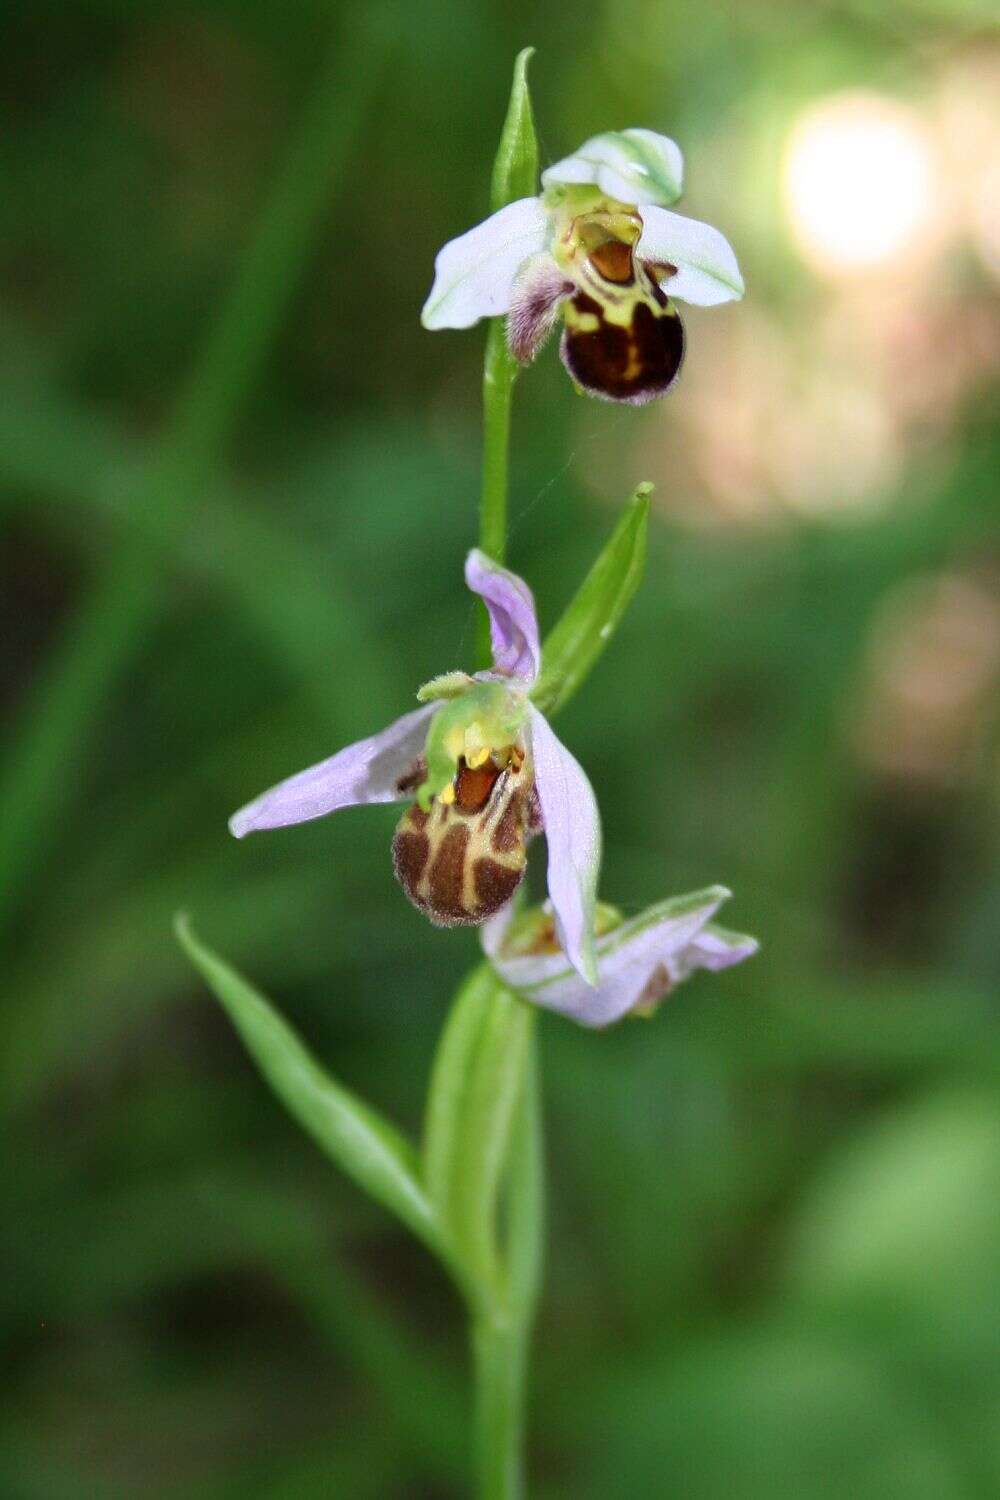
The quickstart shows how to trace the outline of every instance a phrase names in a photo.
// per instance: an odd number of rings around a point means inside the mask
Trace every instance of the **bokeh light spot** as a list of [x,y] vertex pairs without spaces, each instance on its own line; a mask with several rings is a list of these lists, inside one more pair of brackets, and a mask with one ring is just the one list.
[[883,265],[911,251],[929,222],[934,194],[932,154],[918,117],[896,101],[873,94],[854,92],[833,96],[810,107],[793,127],[785,153],[783,180],[784,207],[796,242],[805,259],[815,269],[827,274],[845,274]]

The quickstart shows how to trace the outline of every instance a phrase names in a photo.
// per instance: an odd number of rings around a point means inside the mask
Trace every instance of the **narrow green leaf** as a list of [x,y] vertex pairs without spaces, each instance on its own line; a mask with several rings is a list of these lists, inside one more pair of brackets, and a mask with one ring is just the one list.
[[543,644],[542,671],[530,697],[548,716],[562,708],[579,688],[614,633],[641,580],[645,564],[649,500],[653,485],[640,483],[612,535],[561,618]]
[[518,199],[533,196],[538,193],[538,149],[527,77],[527,65],[534,53],[534,48],[529,47],[522,50],[515,60],[512,86],[508,108],[493,169],[491,185],[491,209],[495,211]]
[[437,1218],[421,1183],[417,1152],[398,1130],[335,1081],[319,1065],[287,1022],[240,974],[196,938],[187,919],[181,915],[174,924],[179,943],[222,1005],[267,1082],[297,1121],[333,1161],[383,1206],[391,1210],[436,1253],[443,1253]]

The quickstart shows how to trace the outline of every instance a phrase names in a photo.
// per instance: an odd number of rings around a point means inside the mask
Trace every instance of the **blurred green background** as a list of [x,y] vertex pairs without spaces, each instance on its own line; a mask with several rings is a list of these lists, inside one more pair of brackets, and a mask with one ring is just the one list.
[[689,312],[687,372],[667,401],[639,414],[576,398],[551,349],[521,383],[516,402],[512,554],[551,625],[639,479],[657,484],[647,579],[622,630],[559,728],[600,791],[608,846],[602,895],[626,908],[718,880],[737,892],[725,918],[764,943],[752,964],[692,981],[656,1017],[594,1036],[547,1017],[542,1036],[551,1196],[550,1255],[531,1398],[532,1495],[947,1500],[1000,1494],[1000,942],[1000,527],[997,520],[1000,221],[1000,37],[976,0],[720,5],[638,0],[574,9],[553,1],[394,5],[7,2],[0,51],[0,581],[3,1233],[0,1494],[13,1500],[131,1497],[457,1497],[467,1493],[469,1400],[461,1315],[441,1273],[304,1140],[270,1097],[170,935],[177,908],[272,995],[338,1075],[412,1129],[451,990],[478,952],[473,934],[437,934],[404,902],[390,875],[391,809],[369,809],[236,845],[225,817],[263,787],[406,710],[418,682],[471,661],[473,618],[459,568],[474,535],[482,333],[426,335],[417,322],[437,247],[481,217],[515,50],[532,42],[535,105],[545,161],[603,129],[639,123],[677,136],[689,162],[683,210],[718,224],[736,245],[750,291],[742,306]]

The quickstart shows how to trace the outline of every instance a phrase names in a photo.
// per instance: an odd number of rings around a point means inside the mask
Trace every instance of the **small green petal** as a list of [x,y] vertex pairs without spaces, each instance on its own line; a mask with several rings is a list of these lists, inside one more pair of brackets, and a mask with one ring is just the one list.
[[418,702],[425,703],[440,699],[445,700],[457,698],[469,690],[474,684],[474,680],[468,674],[461,671],[455,671],[437,676],[421,686],[416,695]]

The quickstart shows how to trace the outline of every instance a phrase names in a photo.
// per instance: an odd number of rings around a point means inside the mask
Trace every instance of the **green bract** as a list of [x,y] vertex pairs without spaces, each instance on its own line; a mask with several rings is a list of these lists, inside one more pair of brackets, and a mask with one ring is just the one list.
[[610,640],[639,585],[644,571],[651,484],[640,483],[616,528],[562,616],[543,643],[541,673],[531,692],[532,701],[546,714],[553,715],[567,703],[585,679]]
[[534,53],[534,47],[522,49],[515,61],[511,94],[492,173],[491,186],[491,207],[495,210],[519,198],[529,196],[534,192],[538,176],[538,148],[527,76],[527,66]]

